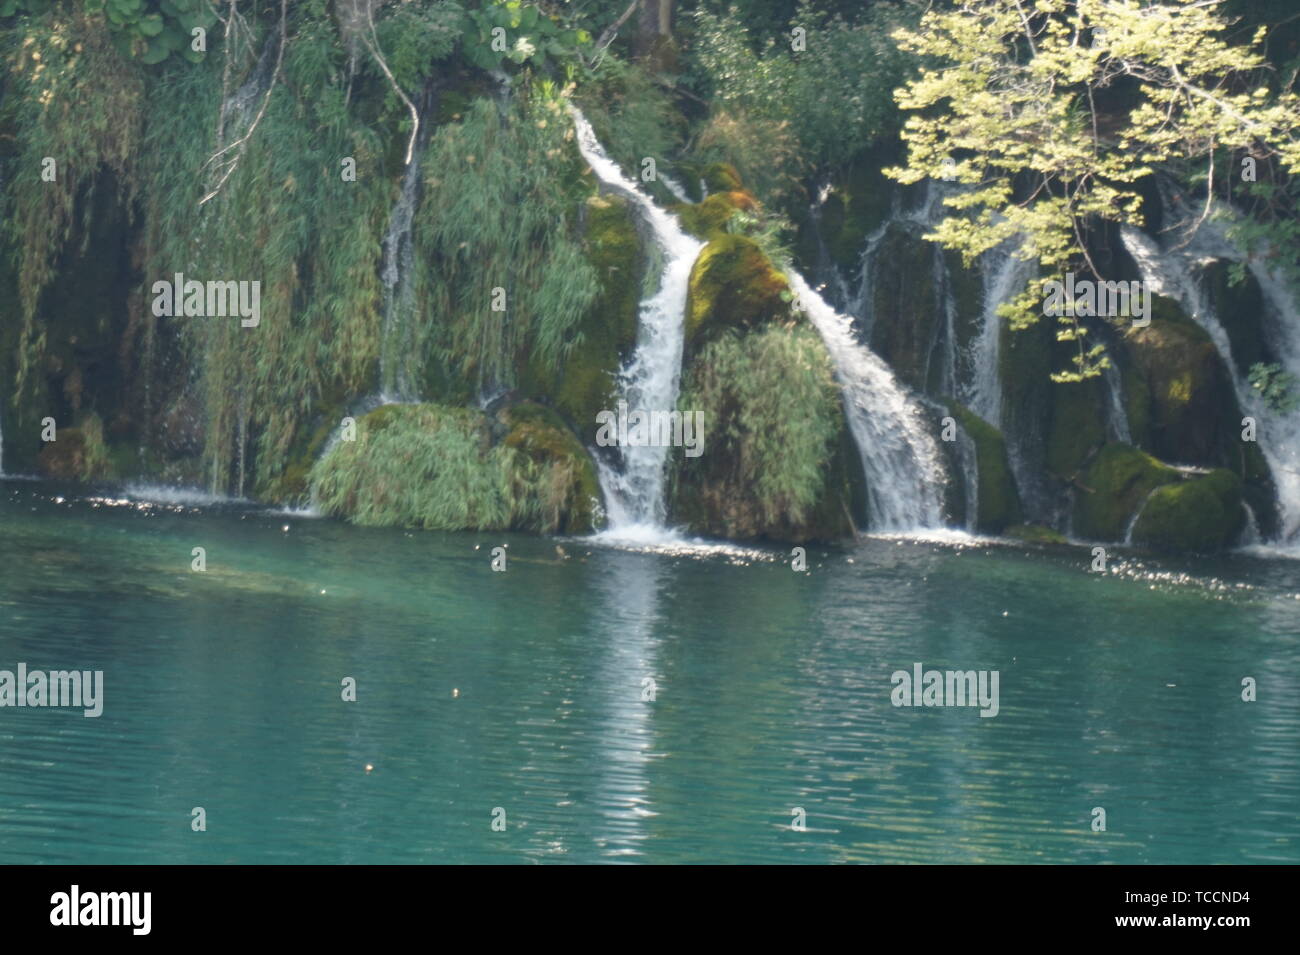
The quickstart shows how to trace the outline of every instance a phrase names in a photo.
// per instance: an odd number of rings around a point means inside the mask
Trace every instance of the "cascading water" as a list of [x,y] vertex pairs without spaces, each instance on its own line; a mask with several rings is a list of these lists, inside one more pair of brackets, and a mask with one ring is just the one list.
[[1189,315],[1207,331],[1231,374],[1241,409],[1259,422],[1259,446],[1270,467],[1276,488],[1281,522],[1280,539],[1285,542],[1300,538],[1300,416],[1280,414],[1263,401],[1233,360],[1229,338],[1200,280],[1200,268],[1209,261],[1222,260],[1245,262],[1257,280],[1266,303],[1265,314],[1271,346],[1286,371],[1300,378],[1300,314],[1285,284],[1258,260],[1248,258],[1226,238],[1223,222],[1211,219],[1202,224],[1194,235],[1165,247],[1136,228],[1125,226],[1121,231],[1124,244],[1152,291],[1180,302]]
[[414,259],[412,229],[420,179],[419,143],[404,175],[400,194],[391,214],[388,229],[383,242],[383,266],[381,277],[384,288],[384,307],[380,356],[379,387],[388,402],[412,401],[418,396],[412,382],[408,362],[413,352],[412,291],[409,279]]
[[[638,340],[633,354],[618,376],[621,396],[631,410],[668,412],[676,409],[684,338],[684,322],[689,274],[704,244],[684,233],[674,217],[654,204],[605,152],[583,114],[571,106],[579,150],[602,185],[628,199],[652,233],[663,263],[657,290],[640,304]],[[667,447],[620,445],[621,470],[598,458],[598,471],[611,533],[620,536],[646,534],[653,536],[664,534]]]
[[998,312],[999,307],[1010,300],[1023,289],[1036,266],[1034,261],[1021,258],[1015,253],[1018,246],[1008,243],[986,253],[980,262],[983,285],[980,329],[971,347],[969,379],[961,391],[961,400],[977,415],[995,427],[1002,427],[1002,384],[1000,370],[1002,319]]
[[1132,445],[1132,438],[1128,418],[1123,399],[1121,374],[1112,362],[1107,367],[1102,375],[1107,392],[1108,401],[1107,436],[1109,440]]
[[867,481],[870,527],[876,531],[903,531],[941,527],[944,477],[940,454],[917,405],[911,401],[883,361],[855,338],[851,318],[837,312],[792,269],[789,277],[797,302],[819,333],[830,354],[843,393],[846,417],[860,454]]

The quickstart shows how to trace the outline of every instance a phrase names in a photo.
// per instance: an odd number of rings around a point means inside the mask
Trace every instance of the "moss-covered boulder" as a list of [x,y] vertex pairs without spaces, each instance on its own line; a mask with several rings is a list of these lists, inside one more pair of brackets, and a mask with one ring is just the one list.
[[1264,326],[1265,307],[1262,292],[1256,278],[1247,270],[1237,273],[1229,263],[1216,262],[1205,268],[1204,283],[1215,312],[1229,339],[1233,362],[1241,375],[1247,375],[1252,364],[1276,360],[1268,346]]
[[1134,442],[1162,459],[1184,463],[1231,466],[1236,459],[1240,416],[1231,378],[1210,336],[1171,300],[1155,295],[1150,324],[1145,327],[1128,327],[1121,340],[1130,379],[1126,390]]
[[1132,517],[1155,488],[1179,481],[1181,473],[1140,450],[1120,443],[1108,443],[1100,449],[1076,483],[1073,529],[1076,537],[1088,540],[1123,541]]
[[612,196],[590,199],[585,208],[584,249],[600,280],[600,295],[579,324],[578,341],[558,367],[550,367],[532,352],[521,370],[518,391],[520,398],[539,400],[554,408],[588,445],[594,442],[597,412],[613,407],[616,374],[636,342],[639,303],[641,299],[643,264],[634,218],[625,200]]
[[682,179],[686,192],[699,202],[711,195],[744,189],[744,184],[742,178],[734,165],[725,162],[709,163],[687,162],[677,163],[674,169]]
[[76,426],[56,428],[55,440],[45,443],[36,460],[40,473],[47,478],[74,481],[90,481],[113,476],[113,458],[105,442],[103,424],[97,414],[89,413],[82,417]]
[[698,204],[678,203],[669,207],[677,216],[683,229],[698,238],[708,241],[726,234],[726,225],[737,211],[754,213],[758,208],[758,202],[748,191],[736,190],[712,194]]
[[871,286],[872,304],[871,347],[893,370],[898,378],[913,389],[925,392],[938,382],[939,363],[935,361],[944,317],[940,292],[935,283],[935,247],[917,233],[896,223],[884,235],[876,256],[876,267]]
[[561,533],[577,534],[591,532],[600,521],[602,498],[594,462],[582,443],[555,412],[535,403],[524,402],[505,409],[499,414],[506,429],[502,444],[524,456],[546,475],[546,481],[538,485],[540,493],[536,502],[541,511],[532,518],[537,526]]
[[1003,436],[999,431],[958,403],[949,400],[948,406],[956,421],[974,444],[977,469],[975,530],[980,533],[997,534],[1009,526],[1021,522],[1021,510]]
[[853,512],[863,501],[860,463],[848,432],[828,353],[817,334],[805,325],[782,325],[740,334],[728,331],[701,349],[687,367],[680,406],[683,412],[701,411],[704,423],[703,453],[691,458],[678,451],[669,518],[699,534],[737,539],[767,539],[785,541],[831,540],[854,533]]
[[311,481],[320,510],[363,525],[420,527],[443,530],[527,530],[543,532],[590,530],[593,465],[581,445],[556,417],[533,405],[509,410],[497,426],[479,410],[428,404],[383,406],[358,419],[355,440],[341,440],[311,468]]
[[1132,528],[1132,542],[1154,550],[1183,553],[1190,552],[1209,553],[1221,550],[1232,544],[1242,531],[1245,517],[1242,501],[1242,483],[1239,477],[1227,469],[1217,469],[1205,475],[1160,487],[1151,493]]
[[685,334],[688,345],[697,347],[726,329],[749,328],[791,317],[791,295],[787,281],[753,240],[737,235],[724,235],[709,241],[696,260],[689,281]]

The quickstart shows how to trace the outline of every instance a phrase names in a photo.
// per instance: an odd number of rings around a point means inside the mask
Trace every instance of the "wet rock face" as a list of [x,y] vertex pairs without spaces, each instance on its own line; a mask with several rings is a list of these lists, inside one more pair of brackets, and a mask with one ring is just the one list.
[[1155,298],[1151,323],[1145,328],[1129,328],[1122,337],[1122,348],[1135,380],[1129,389],[1130,418],[1134,440],[1160,459],[1200,465],[1234,465],[1240,417],[1231,378],[1209,335],[1168,299]]
[[[999,431],[956,402],[949,402],[948,406],[958,423],[970,438],[975,448],[977,480],[976,505],[974,528],[977,533],[998,534],[1021,522],[1021,508],[1008,458],[1005,440]],[[950,474],[958,473],[955,468],[950,468]]]
[[901,381],[915,390],[924,391],[932,382],[931,370],[940,333],[943,314],[934,279],[934,249],[932,244],[896,224],[887,231],[876,257],[881,266],[877,270],[872,291],[874,320],[872,324],[870,342],[872,349],[889,364]]

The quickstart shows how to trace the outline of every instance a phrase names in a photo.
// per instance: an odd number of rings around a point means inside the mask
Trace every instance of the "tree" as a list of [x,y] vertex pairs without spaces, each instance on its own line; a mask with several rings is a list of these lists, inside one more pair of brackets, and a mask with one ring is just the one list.
[[[1221,37],[1230,25],[1216,0],[967,0],[954,9],[928,12],[916,29],[899,29],[894,35],[902,48],[926,58],[921,74],[895,93],[901,108],[913,111],[901,134],[908,147],[907,165],[885,171],[904,184],[947,173],[968,187],[944,199],[953,211],[928,237],[962,253],[967,262],[1006,241],[1021,241],[1019,254],[1053,271],[1078,263],[1101,279],[1084,241],[1086,231],[1103,223],[1144,224],[1139,182],[1160,168],[1193,161],[1205,169],[1206,216],[1214,207],[1214,158],[1230,150],[1272,159],[1290,175],[1300,170],[1300,102],[1287,81],[1274,83],[1259,49],[1266,29],[1261,26],[1247,46],[1231,46]],[[1073,370],[1054,375],[1059,380],[1078,380],[1100,374],[1107,364],[1101,346],[1088,347],[1084,331],[1070,315],[1062,316],[1057,337],[1079,342]],[[1035,279],[1003,312],[1015,328],[1034,323],[1043,280]]]

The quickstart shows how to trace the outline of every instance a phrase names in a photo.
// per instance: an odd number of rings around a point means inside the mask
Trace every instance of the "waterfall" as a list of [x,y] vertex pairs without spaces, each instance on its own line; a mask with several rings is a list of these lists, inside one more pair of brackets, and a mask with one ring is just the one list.
[[689,204],[690,200],[684,189],[678,181],[669,175],[662,173],[658,173],[658,179],[673,196],[677,201]]
[[1276,486],[1283,542],[1300,534],[1300,415],[1278,413],[1267,405],[1233,361],[1230,340],[1200,280],[1199,270],[1206,262],[1221,259],[1247,263],[1260,286],[1266,305],[1265,316],[1269,323],[1270,343],[1286,371],[1300,378],[1300,315],[1285,284],[1257,260],[1248,258],[1227,239],[1222,221],[1206,220],[1194,234],[1166,248],[1137,229],[1126,225],[1121,230],[1124,245],[1153,292],[1179,301],[1186,311],[1210,336],[1231,375],[1241,410],[1258,421],[1259,446],[1268,463]]
[[878,532],[942,527],[944,473],[938,449],[926,426],[921,410],[907,395],[883,361],[855,338],[851,318],[837,312],[792,269],[789,277],[797,302],[819,333],[830,354],[843,393],[846,418],[858,448],[867,480],[870,528]]
[[[676,409],[684,339],[684,320],[690,272],[704,244],[684,233],[674,217],[654,204],[605,152],[581,111],[571,106],[579,151],[603,186],[628,199],[652,233],[663,264],[657,290],[640,303],[638,338],[633,355],[618,375],[619,394],[631,410],[668,412]],[[666,516],[665,488],[668,447],[619,446],[621,468],[617,469],[598,457],[598,471],[611,531],[622,536],[633,530],[662,533]]]
[[980,261],[983,290],[980,329],[971,349],[971,373],[961,399],[971,411],[998,429],[1002,426],[1002,386],[1000,370],[1002,318],[997,309],[1022,291],[1037,265],[1036,261],[1023,259],[1017,255],[1019,245],[1008,242],[986,253]]
[[1131,445],[1133,443],[1126,410],[1124,405],[1122,389],[1122,378],[1114,363],[1109,363],[1103,374],[1103,381],[1107,391],[1108,403],[1107,426],[1107,436],[1109,440]]
[[411,379],[409,362],[414,350],[412,312],[412,292],[410,278],[414,257],[412,230],[420,180],[420,156],[422,144],[418,141],[411,162],[406,168],[399,197],[390,215],[389,225],[382,244],[383,262],[381,277],[384,289],[383,321],[380,354],[379,387],[388,402],[404,402],[418,399],[418,392]]

